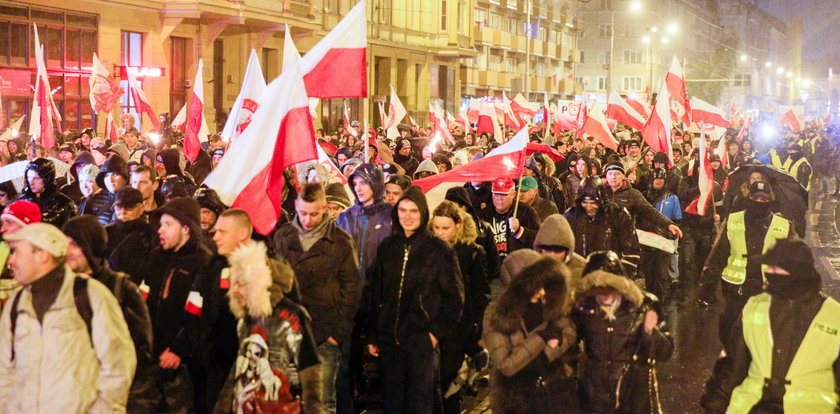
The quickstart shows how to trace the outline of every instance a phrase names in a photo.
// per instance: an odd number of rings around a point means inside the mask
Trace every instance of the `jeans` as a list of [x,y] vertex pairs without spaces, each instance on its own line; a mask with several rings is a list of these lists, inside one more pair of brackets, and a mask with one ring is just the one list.
[[[680,282],[683,296],[688,298],[696,295],[701,273],[713,245],[715,236],[714,228],[702,229],[686,226],[683,230],[683,237],[681,241],[681,251],[680,258],[683,263],[683,271],[680,276]],[[711,291],[714,291],[713,286]]]
[[680,277],[679,269],[680,255],[679,248],[671,257],[669,268],[669,278],[671,283],[675,283],[679,282]]
[[317,353],[321,363],[322,381],[322,400],[325,411],[331,413],[336,413],[336,381],[339,364],[342,354],[341,346],[332,344],[327,340],[317,348]]
[[428,332],[418,333],[416,337],[404,342],[400,345],[384,343],[380,345],[380,353],[382,374],[385,392],[385,413],[390,414],[431,414],[433,410],[437,382],[436,377],[440,354],[439,347],[432,347]]

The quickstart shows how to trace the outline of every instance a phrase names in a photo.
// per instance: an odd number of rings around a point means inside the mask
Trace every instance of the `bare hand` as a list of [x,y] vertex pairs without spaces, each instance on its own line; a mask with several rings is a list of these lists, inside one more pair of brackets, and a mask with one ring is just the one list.
[[332,345],[338,345],[338,343],[333,337],[329,337],[326,341]]
[[371,356],[375,357],[379,357],[379,350],[377,346],[370,344],[368,346],[368,350]]
[[658,316],[656,312],[652,310],[650,310],[645,314],[644,329],[645,333],[651,334],[654,328],[658,322]]
[[179,367],[181,363],[181,358],[177,355],[173,353],[167,348],[160,356],[159,361],[159,366],[164,369],[175,369]]
[[436,337],[431,333],[429,333],[429,334],[433,348],[437,347],[438,343],[438,341]]
[[548,346],[552,348],[555,348],[559,346],[559,339],[553,338],[555,339],[550,339],[547,343]]
[[679,238],[683,238],[683,233],[679,227],[673,224],[670,224],[668,228],[671,233]]
[[508,220],[509,226],[512,232],[514,233],[518,231],[520,227],[520,223],[518,219],[515,217],[510,217]]

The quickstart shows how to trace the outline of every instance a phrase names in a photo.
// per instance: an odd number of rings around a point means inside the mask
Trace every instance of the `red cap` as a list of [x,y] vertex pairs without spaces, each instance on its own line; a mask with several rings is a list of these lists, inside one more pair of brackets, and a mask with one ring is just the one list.
[[15,221],[24,226],[29,224],[41,222],[41,211],[38,205],[34,202],[22,200],[18,200],[7,205],[4,209],[0,218],[7,218]]
[[492,193],[509,194],[512,189],[514,189],[515,185],[514,181],[508,176],[498,177],[493,183],[492,188]]

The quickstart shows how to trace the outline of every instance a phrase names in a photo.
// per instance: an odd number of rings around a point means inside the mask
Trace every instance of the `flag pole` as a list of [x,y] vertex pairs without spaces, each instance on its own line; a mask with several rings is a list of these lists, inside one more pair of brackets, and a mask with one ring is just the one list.
[[524,174],[525,167],[523,162],[523,164],[520,173],[516,188],[517,188],[517,192],[515,200],[514,210],[513,217],[516,217],[518,212],[518,207],[520,202],[521,190],[522,179]]

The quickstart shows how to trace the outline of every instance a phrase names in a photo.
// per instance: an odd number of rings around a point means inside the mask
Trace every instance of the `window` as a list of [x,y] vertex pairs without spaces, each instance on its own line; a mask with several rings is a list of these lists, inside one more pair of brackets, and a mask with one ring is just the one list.
[[600,25],[599,28],[599,36],[603,38],[608,37],[610,37],[612,32],[611,27],[611,25]]
[[547,35],[548,31],[547,28],[543,27],[544,26],[539,26],[538,28],[538,32],[539,40],[545,42],[548,40]]
[[605,10],[611,10],[613,7],[613,1],[611,0],[600,0],[600,9]]
[[502,70],[502,64],[503,56],[501,50],[494,50],[490,52],[488,66],[488,70],[498,72]]
[[440,30],[444,31],[447,30],[447,0],[441,0],[441,23]]
[[[125,66],[142,66],[143,62],[142,58],[143,38],[143,34],[137,32],[121,31],[121,64]],[[136,118],[135,126],[139,131],[142,125],[140,113],[138,113],[134,99],[130,92],[128,80],[124,79],[119,81],[124,93],[121,99],[120,106],[120,113],[131,113]],[[142,87],[142,80],[137,79],[138,87]]]
[[623,60],[625,64],[642,64],[642,52],[634,50],[625,50],[624,53],[624,60]]
[[597,90],[606,90],[607,88],[606,76],[598,76],[597,79]]
[[496,13],[490,13],[489,16],[489,20],[487,26],[491,28],[497,28],[497,29],[502,27],[502,21],[503,19],[501,15]]
[[627,91],[631,90],[636,91],[642,90],[642,76],[626,76],[622,78],[622,90]]
[[487,11],[482,9],[475,9],[474,14],[474,18],[475,22],[479,24],[486,25],[487,23]]
[[518,22],[516,19],[512,18],[508,18],[508,31],[515,35],[516,33],[517,35]]
[[584,84],[585,80],[585,78],[581,76],[577,76],[579,77],[575,77],[575,82],[578,84]]
[[585,63],[585,52],[584,50],[580,50],[579,53],[579,63]]
[[735,82],[734,86],[739,87],[749,87],[751,83],[751,75],[747,74],[736,74],[735,77]]

